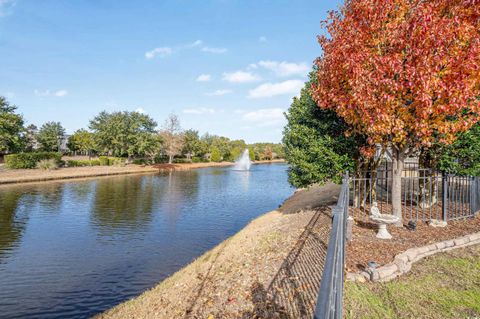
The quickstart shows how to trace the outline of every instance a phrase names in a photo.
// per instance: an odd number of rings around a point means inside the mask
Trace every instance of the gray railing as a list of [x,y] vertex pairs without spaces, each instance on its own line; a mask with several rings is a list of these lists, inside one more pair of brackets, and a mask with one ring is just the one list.
[[314,319],[342,318],[343,296],[344,271],[345,255],[346,231],[346,225],[348,216],[349,190],[349,178],[347,173],[344,177],[339,198],[336,206],[332,207],[333,220],[324,269],[322,276],[317,302],[314,314]]
[[471,186],[471,190],[472,194],[471,199],[471,211],[475,214],[479,213],[480,211],[480,177],[473,177],[472,179]]

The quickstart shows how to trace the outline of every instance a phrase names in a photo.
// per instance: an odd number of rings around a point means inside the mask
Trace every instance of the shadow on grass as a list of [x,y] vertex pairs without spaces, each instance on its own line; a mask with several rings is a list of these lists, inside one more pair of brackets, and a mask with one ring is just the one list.
[[252,301],[254,305],[254,310],[243,314],[241,318],[305,318],[312,317],[316,302],[325,260],[331,227],[331,217],[329,208],[320,208],[311,220],[293,248],[285,259],[270,285],[266,288],[259,282],[254,283],[251,288]]

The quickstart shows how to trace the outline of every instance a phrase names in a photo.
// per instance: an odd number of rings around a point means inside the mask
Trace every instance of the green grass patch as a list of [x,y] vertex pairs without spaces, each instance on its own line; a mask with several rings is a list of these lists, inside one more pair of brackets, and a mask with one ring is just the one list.
[[347,282],[345,286],[344,303],[345,318],[466,318],[480,317],[480,247],[472,247],[450,253],[434,256],[416,264],[410,273],[387,283],[368,283],[364,284]]

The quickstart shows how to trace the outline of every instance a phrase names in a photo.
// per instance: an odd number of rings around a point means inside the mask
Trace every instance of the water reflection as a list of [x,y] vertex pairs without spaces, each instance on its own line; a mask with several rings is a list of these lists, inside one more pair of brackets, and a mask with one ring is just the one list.
[[236,171],[232,171],[233,175],[234,173],[238,179],[238,182],[241,187],[242,187],[243,191],[247,191],[249,187],[249,185],[250,171],[244,170],[242,171],[238,170]]
[[165,200],[162,202],[161,209],[164,213],[170,229],[175,229],[177,221],[181,215],[184,207],[189,207],[191,202],[195,201],[197,199],[198,191],[199,176],[198,171],[188,171],[184,172],[170,172],[167,174],[168,178],[167,179]]
[[109,236],[136,231],[147,228],[152,220],[152,214],[154,202],[159,200],[162,195],[155,186],[151,179],[137,176],[133,177],[129,176],[123,176],[110,179],[101,179],[96,182],[94,190],[94,197],[91,217],[93,226],[97,229],[99,236]]
[[227,168],[212,168],[165,174],[109,177],[96,179],[0,187],[0,317],[47,318],[87,318],[139,294],[236,232],[261,213],[275,208],[293,192],[287,182],[286,165],[257,165],[249,172],[234,172]]
[[19,240],[20,240],[26,226],[28,219],[28,215],[27,211],[21,209],[17,210],[20,201],[22,197],[22,193],[14,190],[0,189],[0,263],[2,263],[3,258],[17,245]]

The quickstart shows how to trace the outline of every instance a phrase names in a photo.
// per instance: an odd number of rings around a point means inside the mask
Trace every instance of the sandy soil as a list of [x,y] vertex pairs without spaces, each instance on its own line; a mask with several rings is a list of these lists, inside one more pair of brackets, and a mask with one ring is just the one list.
[[203,255],[147,292],[98,316],[98,318],[281,318],[296,318],[311,317],[313,311],[321,276],[331,223],[330,210],[324,206],[317,208],[306,209],[307,206],[320,205],[333,201],[331,197],[313,203],[311,196],[305,196],[305,192],[312,194],[333,193],[337,185],[326,185],[296,192],[279,210],[300,211],[296,214],[286,214],[279,211],[272,211],[254,220],[237,234]]
[[[177,170],[185,170],[208,167],[219,166],[230,166],[235,164],[230,162],[224,162],[218,163],[211,162],[207,163],[170,164],[160,164],[151,166],[137,165],[130,164],[126,166],[103,166],[81,167],[62,168],[54,170],[26,169],[10,170],[4,168],[0,170],[0,184],[31,182],[45,181],[63,179],[81,178],[103,176],[127,174],[146,173],[156,173],[164,171]],[[256,164],[284,162],[281,160],[275,160],[273,161],[258,161],[254,163]]]

